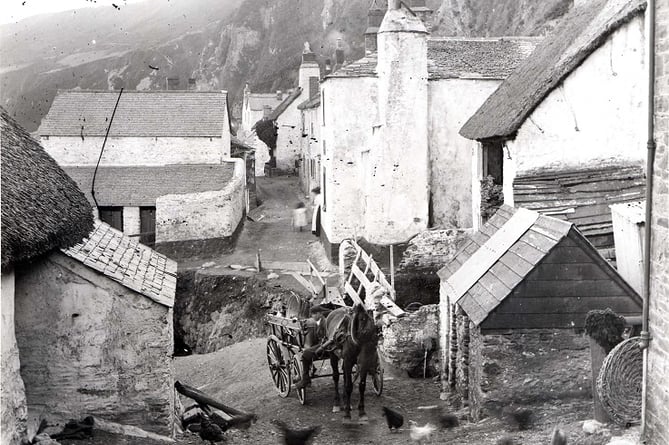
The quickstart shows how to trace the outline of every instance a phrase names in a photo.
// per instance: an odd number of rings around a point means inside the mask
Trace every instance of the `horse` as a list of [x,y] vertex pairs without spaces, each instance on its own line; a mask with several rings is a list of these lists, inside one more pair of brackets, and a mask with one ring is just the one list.
[[335,392],[333,412],[339,412],[341,403],[339,391],[339,361],[341,357],[344,382],[344,419],[351,419],[351,396],[353,389],[353,366],[357,364],[359,383],[359,398],[358,411],[360,420],[367,420],[364,404],[364,397],[367,375],[375,371],[378,359],[377,352],[378,337],[377,328],[372,315],[362,305],[358,304],[353,307],[352,311],[348,308],[335,309],[327,317],[325,321],[325,330],[328,340],[325,344],[334,343],[334,349],[330,354],[330,361],[332,370]]

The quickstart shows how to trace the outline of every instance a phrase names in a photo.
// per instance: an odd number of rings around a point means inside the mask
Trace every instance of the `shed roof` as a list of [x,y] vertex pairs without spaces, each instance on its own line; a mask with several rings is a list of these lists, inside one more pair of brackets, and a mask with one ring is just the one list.
[[221,137],[224,131],[229,131],[227,111],[227,93],[223,91],[208,92],[192,91],[133,91],[123,90],[120,100],[118,91],[96,91],[70,90],[59,91],[38,130],[39,136],[105,136],[117,99],[119,105],[108,135],[116,137]]
[[[506,78],[519,64],[531,54],[541,39],[534,37],[463,38],[458,37],[449,37],[445,38],[428,38],[428,70],[429,78],[434,80],[452,78],[493,79],[501,80]],[[376,72],[378,57],[378,53],[370,53],[364,57],[342,67],[328,76],[333,78],[360,77],[377,76]]]
[[646,8],[646,0],[593,0],[575,8],[562,18],[555,30],[539,44],[533,54],[522,63],[497,89],[465,124],[460,131],[461,136],[471,139],[507,138],[513,136],[524,121],[552,90],[554,89],[613,33]]
[[177,263],[152,249],[127,236],[103,222],[96,220],[94,230],[81,242],[72,247],[62,250],[64,254],[103,274],[107,277],[167,307],[173,307],[176,287]]
[[268,115],[266,119],[272,120],[276,120],[300,95],[302,91],[301,87],[297,87]]
[[[95,192],[98,205],[103,206],[155,206],[158,197],[170,194],[183,194],[222,190],[230,181],[234,172],[234,164],[230,162],[222,164],[196,164],[157,166],[148,167],[140,166],[127,167],[123,166],[103,166],[98,168],[95,183]],[[90,192],[95,167],[91,166],[84,167],[63,167],[69,176],[76,181],[80,188],[84,191],[90,202],[94,202]]]
[[93,227],[92,208],[77,186],[33,138],[11,118],[4,108],[0,107],[1,184],[2,230],[2,269],[7,268],[21,262],[29,260],[57,248],[71,246],[78,242],[90,232]]
[[303,102],[298,105],[298,109],[302,110],[316,108],[320,106],[321,102],[321,98],[320,94],[318,94],[313,97]]
[[[640,304],[639,296],[571,223],[524,209],[515,209],[505,205],[477,232],[472,235],[470,239],[454,258],[438,273],[448,290],[449,297],[461,307],[476,325],[481,325],[509,296],[522,287],[524,281],[542,265],[557,246],[563,243],[578,250],[568,250],[575,256],[580,254],[581,261],[598,270],[599,281],[614,281],[630,304]],[[552,270],[542,271],[541,279],[550,283],[553,278],[549,278]],[[548,266],[564,269],[564,273],[575,273],[568,270],[569,263]],[[586,294],[575,299],[587,298]],[[573,297],[567,293],[563,297]]]
[[264,110],[265,106],[269,106],[272,110],[281,103],[283,99],[278,99],[277,94],[273,93],[250,93],[248,96],[248,104],[250,109],[254,111],[260,111]]

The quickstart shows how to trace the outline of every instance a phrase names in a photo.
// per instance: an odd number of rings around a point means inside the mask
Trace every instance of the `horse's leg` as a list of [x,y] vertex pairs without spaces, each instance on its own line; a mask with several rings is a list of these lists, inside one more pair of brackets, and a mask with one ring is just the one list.
[[366,385],[366,381],[368,370],[364,367],[359,367],[359,402],[358,406],[359,414],[359,419],[364,421],[368,420],[365,412],[364,403],[364,396]]
[[348,359],[343,359],[344,388],[344,419],[351,419],[351,396],[353,388],[353,374],[352,376],[353,361]]
[[339,359],[333,352],[330,356],[330,360],[335,391],[335,397],[333,406],[332,411],[333,413],[340,412],[341,408],[341,403],[339,391]]

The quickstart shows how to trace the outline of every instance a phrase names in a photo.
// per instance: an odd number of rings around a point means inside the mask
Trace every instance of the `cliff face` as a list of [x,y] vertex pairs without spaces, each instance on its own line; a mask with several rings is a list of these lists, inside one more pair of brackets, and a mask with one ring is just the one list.
[[[180,88],[186,88],[188,78],[195,78],[199,89],[224,89],[230,92],[233,115],[238,109],[244,84],[248,82],[253,91],[271,91],[290,88],[294,85],[304,41],[310,41],[313,50],[324,58],[331,57],[338,39],[342,40],[347,60],[355,60],[364,54],[364,34],[369,0],[174,0],[166,4],[161,0],[149,0],[116,9],[100,7],[38,16],[0,27],[0,103],[30,131],[36,130],[58,89],[105,89],[125,87],[131,89],[165,89],[167,77],[180,77]],[[570,7],[572,0],[495,0],[428,0],[428,5],[435,10],[433,35],[450,36],[538,35],[542,33]]]

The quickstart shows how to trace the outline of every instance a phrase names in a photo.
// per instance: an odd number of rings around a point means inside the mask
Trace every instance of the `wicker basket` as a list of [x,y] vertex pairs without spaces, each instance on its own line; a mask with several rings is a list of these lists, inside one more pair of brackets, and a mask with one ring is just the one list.
[[633,337],[620,343],[608,354],[603,363],[597,379],[597,392],[603,407],[614,422],[619,425],[624,426],[640,423],[641,417],[643,356],[642,351],[639,347],[639,337]]

